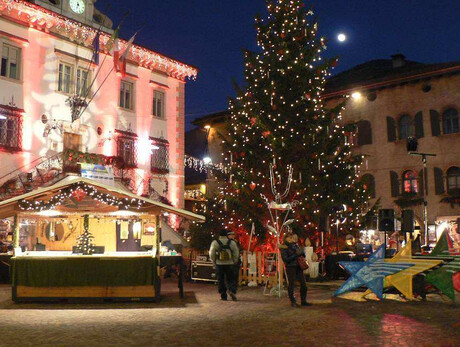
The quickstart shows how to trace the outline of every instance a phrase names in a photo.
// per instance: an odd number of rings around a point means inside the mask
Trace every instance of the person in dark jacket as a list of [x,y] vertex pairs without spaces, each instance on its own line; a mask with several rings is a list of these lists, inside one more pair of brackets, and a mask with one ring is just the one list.
[[301,256],[305,256],[303,251],[297,243],[298,241],[297,235],[291,232],[287,232],[283,238],[283,244],[279,245],[282,258],[285,265],[288,281],[288,292],[289,298],[293,307],[298,307],[300,306],[296,301],[294,294],[294,288],[296,279],[300,281],[300,290],[301,306],[310,306],[306,299],[307,295],[307,289],[305,276],[298,262],[297,258]]

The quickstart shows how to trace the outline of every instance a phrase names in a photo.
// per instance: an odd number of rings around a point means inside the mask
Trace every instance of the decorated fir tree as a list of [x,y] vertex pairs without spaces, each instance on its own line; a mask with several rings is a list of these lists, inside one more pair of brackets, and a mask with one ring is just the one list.
[[92,255],[94,252],[94,246],[92,242],[94,239],[93,235],[89,232],[89,216],[85,214],[84,219],[84,231],[77,239],[77,253],[80,253],[84,255]]
[[248,233],[254,222],[258,240],[263,241],[267,235],[268,210],[260,194],[270,196],[269,165],[273,164],[275,168],[275,179],[278,183],[287,177],[287,166],[292,165],[294,169],[294,178],[289,199],[300,201],[291,217],[297,221],[292,226],[301,236],[319,237],[318,228],[320,217],[328,216],[332,222],[338,218],[347,221],[340,225],[341,233],[350,232],[360,226],[362,207],[370,197],[359,180],[359,170],[362,160],[361,156],[353,155],[346,141],[346,133],[353,130],[353,126],[345,126],[340,117],[346,103],[337,103],[333,106],[326,106],[322,95],[325,89],[326,79],[337,63],[337,59],[324,59],[320,56],[326,48],[326,40],[317,35],[318,26],[311,10],[307,8],[302,0],[271,0],[267,2],[269,15],[266,19],[256,18],[257,40],[260,50],[256,52],[245,52],[245,73],[246,85],[238,90],[236,99],[230,101],[231,118],[228,130],[228,140],[224,143],[226,163],[230,170],[230,174],[218,177],[221,184],[218,195],[210,203],[206,216],[240,233]]

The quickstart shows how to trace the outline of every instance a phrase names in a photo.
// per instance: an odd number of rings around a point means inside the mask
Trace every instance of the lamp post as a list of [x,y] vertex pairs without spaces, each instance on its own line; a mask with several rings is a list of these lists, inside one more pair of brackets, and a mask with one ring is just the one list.
[[427,170],[427,157],[436,157],[436,154],[428,153],[420,153],[416,150],[418,150],[418,142],[416,138],[411,137],[407,139],[407,150],[410,155],[417,156],[421,156],[423,164],[422,177],[424,186],[421,188],[423,200],[423,213],[425,242],[425,246],[428,245],[428,210],[427,206],[428,204],[427,199],[428,193]]

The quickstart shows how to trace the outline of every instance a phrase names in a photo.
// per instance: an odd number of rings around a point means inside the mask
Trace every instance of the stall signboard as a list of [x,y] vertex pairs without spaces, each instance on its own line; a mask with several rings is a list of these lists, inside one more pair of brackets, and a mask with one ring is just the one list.
[[114,175],[112,167],[108,166],[99,165],[95,164],[81,163],[81,176],[92,180],[97,181],[106,185],[113,186],[115,185],[114,180]]

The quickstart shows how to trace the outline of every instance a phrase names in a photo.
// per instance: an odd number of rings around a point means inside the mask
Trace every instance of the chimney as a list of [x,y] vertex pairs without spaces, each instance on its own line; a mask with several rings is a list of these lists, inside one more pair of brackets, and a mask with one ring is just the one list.
[[403,54],[397,53],[399,54],[392,55],[391,58],[392,58],[393,68],[397,68],[402,67],[406,64],[406,58]]

